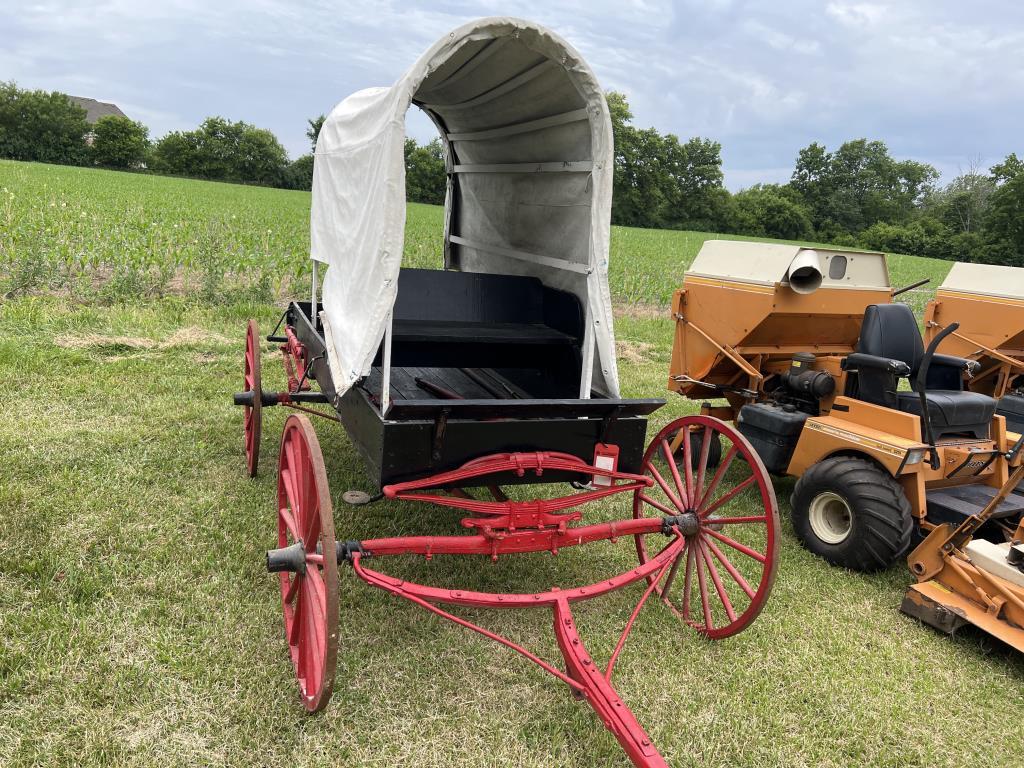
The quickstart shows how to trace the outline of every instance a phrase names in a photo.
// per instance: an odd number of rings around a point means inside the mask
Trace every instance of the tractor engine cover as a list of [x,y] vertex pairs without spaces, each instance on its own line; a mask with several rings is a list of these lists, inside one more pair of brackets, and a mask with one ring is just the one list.
[[740,432],[749,440],[770,473],[780,475],[785,473],[805,422],[809,415],[790,405],[781,406],[773,403],[758,403],[743,406],[740,410],[736,422]]

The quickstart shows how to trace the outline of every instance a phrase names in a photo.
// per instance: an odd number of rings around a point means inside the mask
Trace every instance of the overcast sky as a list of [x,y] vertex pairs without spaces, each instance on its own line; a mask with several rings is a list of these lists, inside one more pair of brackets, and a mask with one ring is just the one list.
[[[744,2],[737,0],[608,0],[402,3],[379,0],[94,0],[0,0],[0,80],[14,80],[20,87],[54,89],[117,103],[128,115],[149,125],[152,136],[195,127],[205,116],[217,114],[273,130],[293,158],[307,151],[305,119],[327,111],[355,89],[392,83],[435,40],[455,26],[478,16],[513,15],[543,23],[569,40],[591,64],[604,87],[627,93],[638,125],[685,137],[702,135],[722,142],[727,185],[734,190],[757,182],[787,180],[798,149],[817,139],[832,149],[848,138],[884,139],[894,155],[933,163],[948,179],[977,160],[986,168],[1012,151],[1024,152],[1024,4],[1009,0],[900,0],[896,2],[791,0]],[[409,122],[409,134],[422,141],[432,138],[433,126],[422,116]]]

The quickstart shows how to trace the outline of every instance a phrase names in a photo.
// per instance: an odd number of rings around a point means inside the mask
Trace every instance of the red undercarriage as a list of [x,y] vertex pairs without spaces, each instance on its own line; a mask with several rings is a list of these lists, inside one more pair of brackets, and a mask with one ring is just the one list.
[[[573,456],[551,452],[487,456],[456,470],[417,481],[384,487],[387,498],[421,501],[470,511],[476,516],[463,519],[462,524],[480,531],[478,535],[397,537],[361,541],[361,550],[353,553],[350,561],[356,574],[368,584],[408,600],[440,616],[511,648],[570,686],[580,696],[586,699],[637,766],[651,767],[668,765],[610,682],[614,666],[641,609],[686,542],[677,529],[670,529],[668,546],[643,565],[597,583],[570,589],[554,589],[537,593],[502,594],[436,588],[394,578],[365,567],[362,561],[367,553],[375,557],[391,555],[487,555],[495,559],[502,554],[549,551],[555,555],[562,548],[625,536],[660,533],[664,526],[663,518],[644,518],[570,527],[582,514],[573,508],[616,494],[630,493],[653,484],[648,477],[600,469]],[[557,498],[528,501],[483,501],[464,496],[419,491],[501,472],[534,473],[539,476],[546,470],[568,470],[611,479],[610,486]],[[549,607],[553,610],[554,632],[565,663],[565,673],[516,643],[441,609],[438,604],[499,608]],[[597,597],[645,579],[650,582],[625,626],[607,666],[603,670],[591,658],[577,632],[570,603]]]

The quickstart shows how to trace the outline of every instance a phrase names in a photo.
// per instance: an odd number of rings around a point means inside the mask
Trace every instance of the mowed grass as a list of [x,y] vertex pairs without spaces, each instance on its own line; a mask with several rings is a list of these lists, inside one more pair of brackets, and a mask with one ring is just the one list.
[[[49,278],[12,294],[0,308],[0,376],[5,394],[0,449],[0,765],[545,766],[625,766],[629,762],[592,712],[553,680],[501,647],[363,585],[342,568],[340,652],[335,699],[322,715],[308,718],[300,707],[283,639],[276,581],[263,570],[263,551],[275,543],[276,448],[286,412],[266,410],[261,476],[244,477],[240,417],[229,396],[240,386],[241,338],[248,316],[268,330],[281,312],[275,301],[302,285],[309,197],[295,193],[2,162],[0,184],[15,195],[0,215],[4,259],[34,247]],[[742,635],[720,642],[704,641],[655,603],[644,609],[616,670],[617,685],[672,766],[942,766],[1019,764],[1019,749],[1005,729],[1024,718],[1020,656],[970,631],[950,640],[897,611],[910,574],[900,567],[871,577],[833,569],[797,546],[787,519],[792,480],[775,482],[783,518],[780,569],[773,594],[762,616]],[[666,302],[705,234],[615,229],[612,262],[624,395],[655,396],[664,392],[672,332]],[[409,577],[479,589],[534,590],[592,582],[636,564],[631,540],[498,561],[450,558],[375,565]],[[346,489],[374,490],[342,428],[316,423],[327,462],[339,538],[460,531],[455,513],[401,503],[348,508],[339,499]],[[579,607],[581,632],[597,659],[606,659],[641,590],[634,588]],[[539,610],[465,614],[557,662],[548,612]],[[435,208],[411,206],[407,261],[426,267],[440,264],[440,212]],[[223,243],[251,262],[219,261],[224,275],[203,278],[202,258],[221,258],[210,245],[172,234],[185,221],[187,233],[220,230]],[[893,258],[894,283],[944,274],[948,263]],[[160,261],[140,234],[146,220],[170,229],[162,241],[171,279],[159,286]],[[693,407],[675,398],[652,417],[649,434]],[[105,254],[72,273],[63,258],[85,249]],[[284,383],[276,358],[267,353],[263,364],[268,388]],[[594,509],[595,517],[629,516],[625,499]],[[265,251],[256,228],[273,230]]]

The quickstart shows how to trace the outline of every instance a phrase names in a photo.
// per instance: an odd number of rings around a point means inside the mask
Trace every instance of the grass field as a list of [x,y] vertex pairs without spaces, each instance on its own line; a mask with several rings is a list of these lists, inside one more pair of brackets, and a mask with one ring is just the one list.
[[[262,552],[274,543],[276,442],[286,413],[265,411],[262,474],[254,482],[244,478],[240,414],[229,402],[240,381],[241,340],[246,317],[271,327],[283,296],[307,289],[308,194],[67,168],[0,163],[0,375],[6,403],[0,438],[0,766],[96,766],[626,766],[626,760],[588,707],[572,700],[563,687],[493,644],[342,576],[338,690],[327,712],[310,719],[298,703],[281,632],[277,586],[263,570]],[[971,631],[949,640],[897,612],[909,575],[902,567],[870,577],[831,568],[796,545],[787,518],[791,480],[776,485],[784,520],[780,571],[769,606],[747,632],[721,643],[703,641],[654,604],[643,611],[618,668],[616,683],[672,766],[943,766],[1020,764],[1019,747],[1003,734],[1024,718],[1020,657]],[[625,395],[658,396],[663,391],[673,324],[662,310],[706,234],[615,229],[612,280]],[[439,583],[523,590],[590,581],[636,562],[630,541],[498,562],[445,561],[410,563],[400,572]],[[353,510],[336,500],[346,488],[372,489],[343,430],[319,423],[341,539],[393,533],[457,532],[457,519],[444,511],[390,503]],[[638,594],[630,592],[591,602],[578,611],[582,632],[597,657],[605,659]],[[556,660],[546,611],[493,614],[469,611],[467,615]],[[426,267],[440,264],[440,211],[412,205],[408,225],[406,262]],[[944,276],[948,263],[899,256],[891,261],[894,283]],[[651,430],[691,409],[678,398],[654,415]],[[264,361],[268,386],[281,385],[270,356]]]

